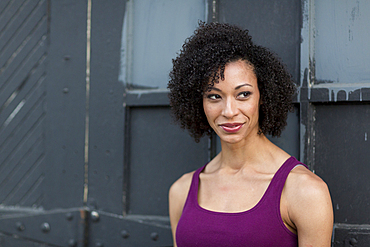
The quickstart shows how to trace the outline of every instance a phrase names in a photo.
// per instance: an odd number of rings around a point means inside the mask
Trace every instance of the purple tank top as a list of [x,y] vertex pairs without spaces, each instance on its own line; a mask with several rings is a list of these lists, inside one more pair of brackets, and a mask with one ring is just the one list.
[[262,198],[254,207],[247,211],[234,213],[208,211],[198,205],[198,196],[199,174],[204,170],[205,166],[197,170],[193,175],[192,181],[186,202],[185,203],[182,214],[177,226],[176,235],[177,247],[194,247],[198,246],[207,247],[239,246],[258,247],[266,246],[271,247],[277,246],[278,247],[298,247],[298,241],[297,235],[291,232],[283,223],[280,212],[280,198],[287,177],[291,170],[296,166],[302,164],[293,157],[290,157],[279,169],[274,176]]

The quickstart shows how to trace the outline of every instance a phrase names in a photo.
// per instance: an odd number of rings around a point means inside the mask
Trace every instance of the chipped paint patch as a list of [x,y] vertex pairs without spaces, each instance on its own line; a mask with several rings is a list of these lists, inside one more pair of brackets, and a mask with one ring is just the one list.
[[349,95],[355,91],[360,90],[360,96],[359,101],[362,101],[362,92],[361,90],[364,88],[370,88],[370,83],[322,83],[324,84],[320,84],[312,86],[311,89],[315,88],[321,88],[328,89],[329,91],[329,101],[337,102],[338,98],[338,94],[341,92],[344,92],[346,97],[345,98],[346,101],[349,100]]

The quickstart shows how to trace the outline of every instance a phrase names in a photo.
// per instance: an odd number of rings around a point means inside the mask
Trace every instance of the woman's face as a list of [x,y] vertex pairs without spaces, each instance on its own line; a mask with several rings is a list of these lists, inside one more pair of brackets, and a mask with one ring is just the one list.
[[205,114],[210,125],[222,141],[229,143],[237,143],[246,139],[250,136],[258,133],[259,127],[258,123],[260,95],[258,88],[256,76],[251,65],[241,60],[226,64],[224,74],[224,80],[221,80],[212,87],[210,91],[205,92],[203,100],[203,105]]

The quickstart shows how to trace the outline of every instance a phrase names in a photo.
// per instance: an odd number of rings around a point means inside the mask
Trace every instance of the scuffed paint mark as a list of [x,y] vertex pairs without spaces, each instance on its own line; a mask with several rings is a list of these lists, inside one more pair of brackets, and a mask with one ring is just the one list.
[[367,132],[365,132],[365,141],[367,141]]
[[353,31],[351,30],[351,26],[349,26],[349,41],[352,41],[353,39]]
[[133,23],[132,17],[133,13],[132,15],[133,10],[132,1],[127,1],[126,4],[125,8],[125,12],[122,29],[121,48],[120,53],[121,51],[120,60],[120,68],[118,77],[118,81],[124,84],[131,83],[132,51],[133,33],[132,21]]
[[3,125],[3,127],[6,127],[14,118],[22,108],[23,107],[25,103],[25,99],[23,99],[17,106],[9,116],[6,120]]
[[355,21],[359,19],[360,19],[360,6],[359,1],[356,1],[356,6],[352,8],[349,19],[350,21],[350,25],[348,26],[349,32],[348,30],[349,36],[349,41],[353,41],[354,34],[353,36],[354,31],[353,30],[355,25]]
[[352,8],[352,10],[350,16],[350,20],[353,22],[360,17],[360,12],[359,1],[356,1],[356,6]]

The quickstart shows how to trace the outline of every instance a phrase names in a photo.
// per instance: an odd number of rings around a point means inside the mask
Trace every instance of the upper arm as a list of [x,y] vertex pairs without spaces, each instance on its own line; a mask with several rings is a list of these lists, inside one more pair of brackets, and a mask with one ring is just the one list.
[[295,181],[295,185],[291,190],[289,207],[288,212],[291,220],[297,228],[298,240],[299,247],[331,247],[331,239],[333,227],[333,213],[332,204],[329,191],[327,185],[319,177],[312,173],[307,171],[307,172],[295,177],[300,179]]
[[191,182],[192,176],[193,173],[187,173],[180,178],[170,187],[169,194],[169,212],[172,234],[173,235],[174,247],[178,246],[176,244],[176,242],[175,235],[178,222],[181,216],[184,205],[187,197]]

